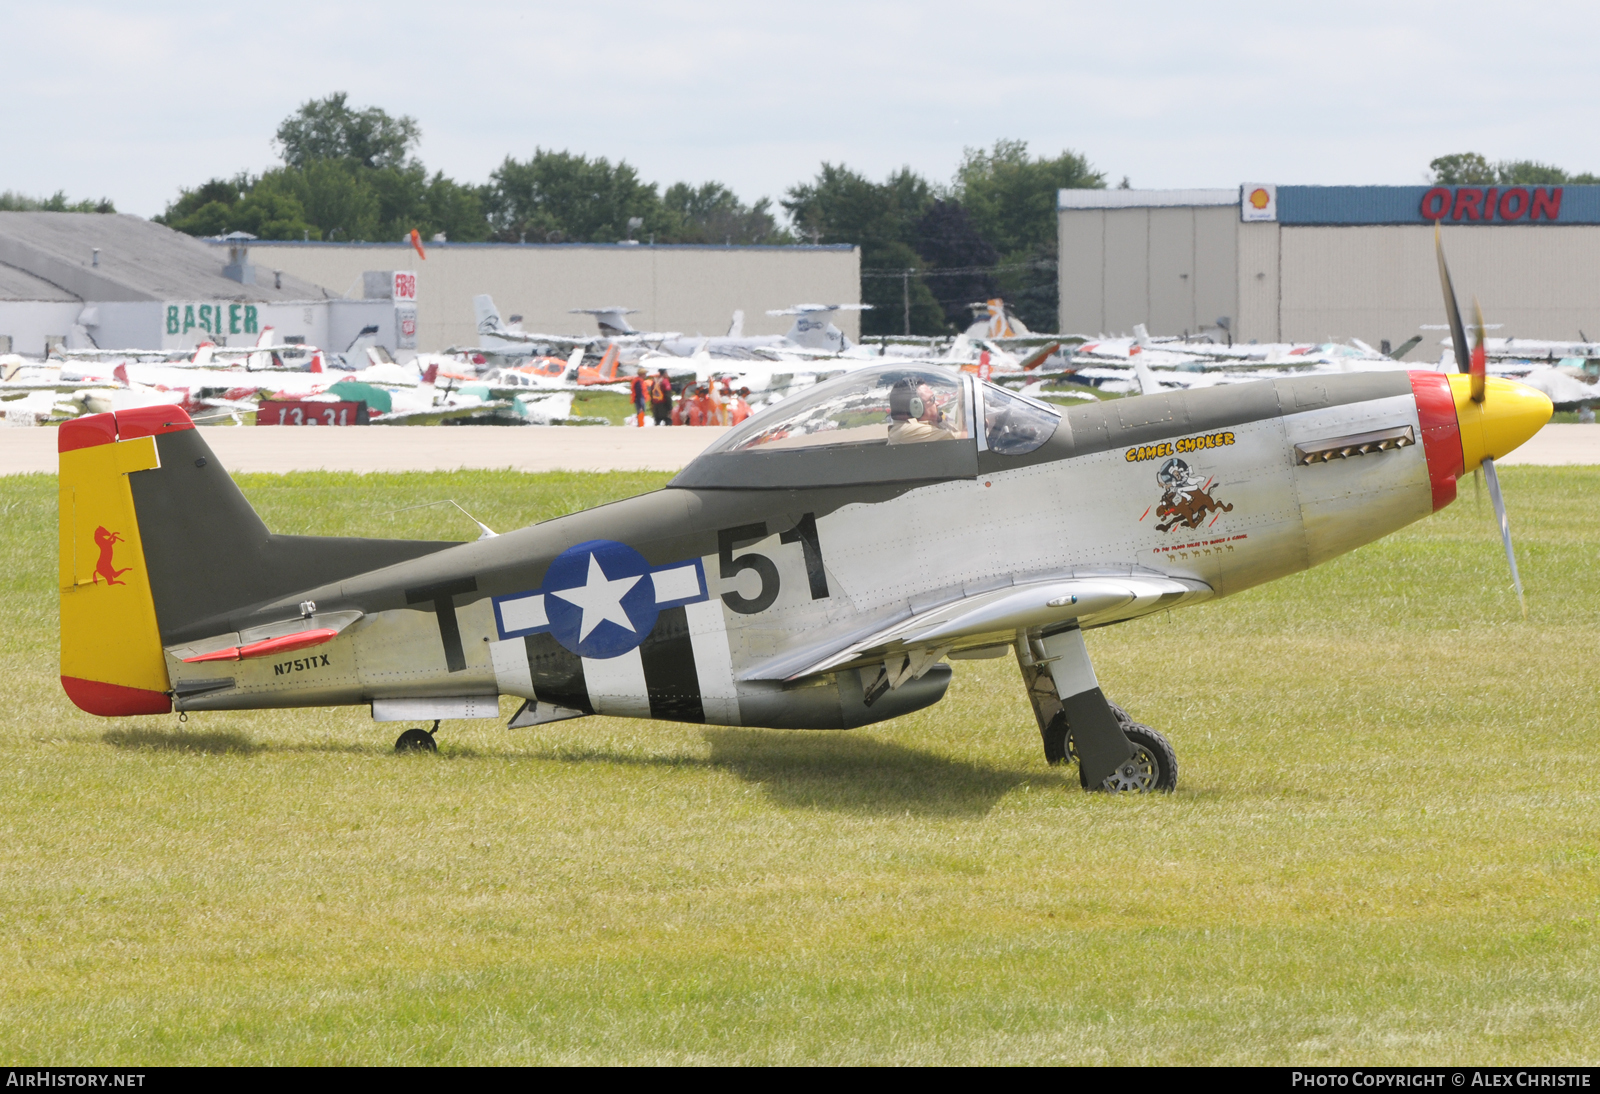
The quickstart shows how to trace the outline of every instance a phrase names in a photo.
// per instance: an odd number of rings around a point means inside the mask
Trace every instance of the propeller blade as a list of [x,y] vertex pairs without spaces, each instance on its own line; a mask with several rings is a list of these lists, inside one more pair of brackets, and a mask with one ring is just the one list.
[[1452,348],[1459,373],[1468,373],[1467,341],[1457,301],[1443,251],[1440,224],[1436,220],[1435,225],[1436,252],[1444,300],[1452,338]]
[[1481,308],[1476,298],[1474,298],[1475,324],[1475,343],[1472,351],[1470,367],[1470,396],[1473,402],[1480,404],[1484,402],[1486,387],[1486,343],[1485,328]]
[[1514,586],[1518,596],[1523,616],[1527,617],[1527,610],[1516,562],[1506,510],[1492,457],[1486,457],[1481,465],[1484,472],[1494,510],[1498,519],[1504,547],[1510,568]]

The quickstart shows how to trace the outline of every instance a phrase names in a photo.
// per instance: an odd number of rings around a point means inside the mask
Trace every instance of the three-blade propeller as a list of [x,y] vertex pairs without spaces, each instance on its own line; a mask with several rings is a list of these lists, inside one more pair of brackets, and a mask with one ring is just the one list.
[[[1453,351],[1458,371],[1470,377],[1470,396],[1473,402],[1483,405],[1486,395],[1486,362],[1485,329],[1481,308],[1474,298],[1475,324],[1475,342],[1469,356],[1466,351],[1466,334],[1442,247],[1442,240],[1439,222],[1435,220],[1435,243],[1443,296],[1451,333]],[[1527,610],[1512,542],[1507,513],[1492,456],[1484,456],[1481,465],[1488,487],[1522,614],[1526,617]]]

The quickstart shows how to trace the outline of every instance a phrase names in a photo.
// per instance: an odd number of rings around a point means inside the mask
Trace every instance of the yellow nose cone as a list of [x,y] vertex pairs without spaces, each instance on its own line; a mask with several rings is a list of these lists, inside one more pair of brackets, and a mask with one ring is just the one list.
[[1448,376],[1457,411],[1465,467],[1469,471],[1475,470],[1486,457],[1501,458],[1525,442],[1547,423],[1553,412],[1553,405],[1546,395],[1528,386],[1500,377],[1487,377],[1484,401],[1480,404],[1472,401],[1470,395],[1470,377],[1462,373]]

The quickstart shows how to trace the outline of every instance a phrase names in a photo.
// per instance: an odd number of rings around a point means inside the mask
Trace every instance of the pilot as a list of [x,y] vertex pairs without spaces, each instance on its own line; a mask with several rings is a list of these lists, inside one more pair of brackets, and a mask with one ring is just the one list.
[[907,378],[899,381],[890,389],[890,413],[893,420],[888,432],[889,444],[902,444],[965,438],[968,433],[954,427],[939,410],[930,385]]

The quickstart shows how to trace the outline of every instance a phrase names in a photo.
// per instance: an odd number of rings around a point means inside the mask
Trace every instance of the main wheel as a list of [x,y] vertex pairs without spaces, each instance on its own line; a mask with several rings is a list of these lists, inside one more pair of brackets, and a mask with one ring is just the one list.
[[405,731],[400,735],[395,744],[396,753],[421,752],[437,752],[437,745],[432,732],[418,728]]
[[1064,712],[1058,712],[1049,724],[1041,732],[1047,764],[1054,766],[1063,764],[1076,759],[1076,755],[1072,748],[1069,730]]
[[1110,792],[1125,793],[1171,792],[1175,790],[1178,770],[1175,753],[1170,744],[1162,734],[1148,726],[1132,723],[1123,727],[1123,732],[1134,748],[1134,755],[1104,781],[1102,789]]

